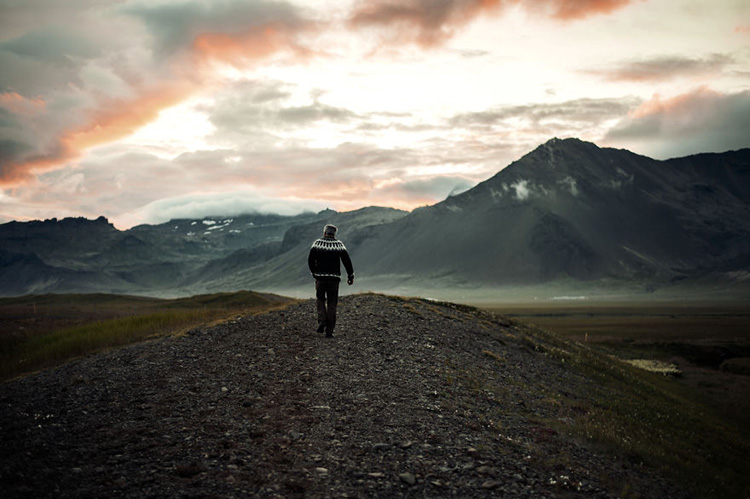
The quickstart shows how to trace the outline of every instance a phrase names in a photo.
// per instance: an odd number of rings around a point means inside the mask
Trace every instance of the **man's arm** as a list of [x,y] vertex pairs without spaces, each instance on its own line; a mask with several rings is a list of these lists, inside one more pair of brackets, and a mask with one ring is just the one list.
[[347,251],[344,249],[341,255],[341,259],[347,272],[348,278],[348,283],[349,285],[353,284],[354,278],[354,272],[352,263],[349,255]]
[[317,265],[316,251],[314,247],[312,249],[311,247],[308,257],[308,266],[311,273],[311,274],[315,274],[316,269]]

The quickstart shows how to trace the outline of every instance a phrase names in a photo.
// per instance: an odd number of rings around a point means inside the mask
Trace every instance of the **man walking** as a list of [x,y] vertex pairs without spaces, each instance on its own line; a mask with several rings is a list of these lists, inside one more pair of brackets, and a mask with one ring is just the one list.
[[318,326],[317,332],[321,333],[325,331],[327,337],[332,337],[336,321],[336,311],[340,278],[341,278],[340,263],[343,262],[348,277],[347,281],[350,286],[354,281],[354,273],[351,260],[344,244],[335,238],[337,227],[329,224],[324,227],[324,235],[315,241],[310,250],[308,258],[308,264],[310,271],[315,279],[315,284],[317,304]]

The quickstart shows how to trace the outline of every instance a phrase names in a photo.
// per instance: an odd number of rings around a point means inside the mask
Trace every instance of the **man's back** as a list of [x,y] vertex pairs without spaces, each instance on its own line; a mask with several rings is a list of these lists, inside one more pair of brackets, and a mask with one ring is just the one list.
[[311,247],[308,259],[309,268],[313,276],[317,279],[334,279],[339,280],[341,275],[340,264],[342,261],[349,277],[354,275],[352,263],[345,245],[334,237],[326,235],[316,240]]

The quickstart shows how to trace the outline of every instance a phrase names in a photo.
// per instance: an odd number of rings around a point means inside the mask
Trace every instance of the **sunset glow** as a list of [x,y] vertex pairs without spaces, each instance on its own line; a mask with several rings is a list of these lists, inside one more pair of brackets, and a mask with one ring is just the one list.
[[163,0],[156,2],[129,1],[0,2],[0,222],[67,216],[107,217],[122,229],[137,223],[160,223],[170,218],[231,215],[253,210],[293,213],[330,207],[342,211],[376,204],[409,209],[439,201],[486,179],[551,137],[574,137],[659,158],[750,147],[750,33],[747,28],[750,4],[728,0],[705,2],[662,0],[458,0],[435,2],[427,0],[361,0],[329,2]]

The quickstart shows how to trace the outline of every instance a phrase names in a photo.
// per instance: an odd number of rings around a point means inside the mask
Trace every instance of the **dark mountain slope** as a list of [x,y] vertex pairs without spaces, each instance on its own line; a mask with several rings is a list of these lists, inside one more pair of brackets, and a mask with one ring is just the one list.
[[35,253],[11,253],[0,249],[0,280],[3,284],[3,291],[8,294],[24,294],[41,289],[48,289],[66,278],[59,269],[46,265]]
[[73,268],[81,265],[85,259],[97,254],[104,248],[110,247],[121,237],[121,233],[103,216],[95,220],[80,218],[72,218],[25,222],[12,222],[0,225],[0,249],[16,254],[31,253],[36,255],[48,265]]
[[340,213],[332,211],[321,212],[321,217],[314,221],[294,226],[287,230],[274,255],[273,249],[263,247],[238,251],[220,260],[212,262],[200,272],[201,279],[190,282],[191,289],[220,290],[230,290],[250,288],[265,289],[286,289],[312,283],[307,264],[307,257],[311,243],[322,235],[323,226],[328,222],[340,227],[338,237],[348,245],[363,239],[362,233],[367,234],[376,227],[389,224],[406,216],[407,212],[391,208],[368,207],[354,211]]
[[192,281],[200,277],[199,270],[212,261],[222,259],[240,248],[252,248],[255,253],[263,246],[275,248],[266,258],[276,254],[286,231],[291,227],[327,216],[324,212],[320,214],[309,213],[292,217],[252,214],[229,218],[208,217],[196,220],[173,220],[166,224],[138,226],[126,231],[118,231],[104,216],[94,220],[79,218],[0,224],[0,250],[4,255],[0,261],[0,295],[16,295],[29,293],[62,292],[162,293],[176,294],[186,279]]
[[661,162],[622,150],[605,149],[575,139],[561,140],[553,139],[469,191],[416,211],[404,219],[379,228],[353,248],[368,273],[379,274],[402,274],[431,277],[450,277],[456,283],[499,284],[539,282],[557,278],[593,279],[600,278],[668,280],[701,269],[719,267],[750,252],[750,150]]

